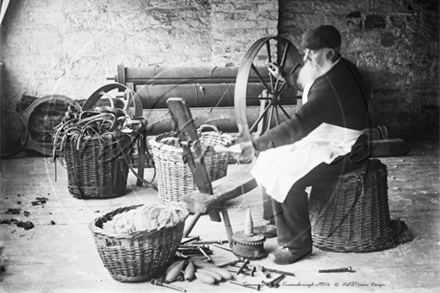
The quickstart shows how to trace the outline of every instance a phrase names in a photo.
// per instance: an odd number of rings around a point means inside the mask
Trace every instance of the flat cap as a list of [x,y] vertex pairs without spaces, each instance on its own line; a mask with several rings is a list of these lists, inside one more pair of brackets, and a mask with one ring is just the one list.
[[341,36],[338,30],[334,26],[328,25],[322,25],[315,28],[307,30],[302,36],[301,48],[313,49],[327,48],[331,48],[335,49],[341,45]]

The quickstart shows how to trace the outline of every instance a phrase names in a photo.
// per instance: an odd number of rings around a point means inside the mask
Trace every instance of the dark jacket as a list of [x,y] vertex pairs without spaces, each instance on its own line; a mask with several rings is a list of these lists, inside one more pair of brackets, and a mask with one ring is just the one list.
[[[302,139],[324,122],[334,125],[357,130],[362,130],[369,127],[368,109],[369,93],[356,66],[346,59],[342,58],[339,62],[324,75],[316,79],[309,90],[308,101],[288,120],[276,127],[271,129],[258,138],[254,139],[253,143],[257,151],[262,151],[272,147],[276,147],[293,143]],[[359,149],[360,144],[366,145],[366,137],[362,136],[352,149]]]

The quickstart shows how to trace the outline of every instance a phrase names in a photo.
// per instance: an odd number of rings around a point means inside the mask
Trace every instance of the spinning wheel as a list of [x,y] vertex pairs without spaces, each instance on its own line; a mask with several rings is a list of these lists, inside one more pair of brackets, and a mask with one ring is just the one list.
[[[267,64],[271,62],[277,62],[286,73],[293,74],[303,62],[293,43],[282,37],[269,37],[261,39],[254,43],[244,57],[237,74],[234,99],[235,112],[238,129],[244,140],[249,140],[252,135],[259,135],[286,119],[290,118],[289,111],[285,105],[296,105],[297,90],[289,87],[283,82],[278,81],[270,75],[267,69]],[[186,195],[187,203],[192,205],[196,213],[185,229],[183,236],[187,237],[201,215],[208,211],[212,221],[220,221],[219,211],[222,214],[229,242],[231,245],[232,229],[227,211],[226,202],[257,187],[257,183],[250,174],[251,164],[245,165],[235,173],[215,181],[211,184],[206,169],[195,129],[194,121],[188,107],[181,98],[170,98],[167,102],[174,124],[180,136],[180,142],[184,152],[184,157],[190,168],[195,180],[198,190],[194,194]]]
[[[297,94],[297,90],[293,88],[289,88],[285,82],[281,82],[272,76],[267,69],[267,63],[276,62],[286,73],[291,74],[296,72],[302,64],[302,59],[295,47],[288,39],[281,37],[265,37],[255,42],[246,53],[242,61],[237,74],[235,89],[234,100],[235,114],[239,133],[243,138],[243,140],[248,140],[253,136],[258,136],[262,134],[272,127],[278,125],[284,120],[290,118],[289,109],[291,106],[296,104]],[[259,91],[254,90],[259,82]],[[258,80],[256,85],[250,80]]]

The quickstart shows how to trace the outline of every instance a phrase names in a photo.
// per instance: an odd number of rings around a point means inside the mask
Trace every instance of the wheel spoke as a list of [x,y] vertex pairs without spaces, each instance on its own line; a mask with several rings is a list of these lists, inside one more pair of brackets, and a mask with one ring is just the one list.
[[[283,71],[286,61],[287,54],[290,48],[290,44],[291,43],[287,42],[283,52],[282,57],[280,64],[280,67]],[[277,80],[275,86],[275,90],[279,91],[278,87],[279,83],[279,80]],[[286,83],[284,82],[282,86]]]
[[[290,75],[294,73],[299,66],[301,64],[297,63],[292,69],[289,73],[288,75]],[[287,82],[283,82],[278,90],[278,92],[281,92],[286,84],[287,84]]]
[[279,107],[287,118],[290,119],[291,119],[290,115],[288,114],[281,104],[280,103]]
[[268,111],[271,105],[271,103],[269,103],[265,108],[263,112],[262,112],[254,123],[250,128],[250,132],[252,132],[256,128],[263,118],[265,118]]
[[269,116],[266,123],[266,128],[264,130],[265,133],[268,129],[270,129],[273,117],[273,115],[275,107],[271,104],[272,108],[271,106],[271,112],[270,110]]
[[254,65],[253,63],[251,66],[251,67],[256,74],[260,81],[269,92],[272,92],[272,89],[270,88],[269,87],[260,74],[257,69]]
[[[270,42],[269,39],[266,43],[266,47],[268,62],[271,63],[272,63],[271,52],[270,46]],[[275,91],[274,90],[274,88],[273,77],[271,73],[269,73],[270,82],[271,86],[271,92]]]
[[[276,115],[275,116],[276,125],[278,126],[280,124],[280,120],[278,111],[276,106],[274,106],[274,111]],[[280,104],[279,107],[281,108]]]

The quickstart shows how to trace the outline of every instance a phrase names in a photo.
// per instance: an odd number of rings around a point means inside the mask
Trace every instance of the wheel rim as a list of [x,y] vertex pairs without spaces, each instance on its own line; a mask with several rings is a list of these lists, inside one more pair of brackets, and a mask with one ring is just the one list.
[[294,73],[302,64],[302,59],[295,47],[288,39],[281,37],[266,37],[255,42],[246,53],[241,62],[237,75],[234,98],[234,107],[238,131],[243,140],[249,140],[262,134],[274,126],[279,124],[286,119],[290,118],[291,112],[285,105],[296,105],[297,92],[296,89],[288,88],[286,84],[275,79],[267,70],[267,63],[271,62],[275,62],[281,66],[286,73]]

